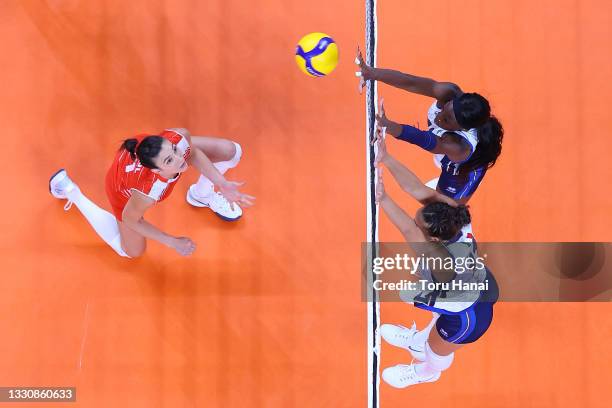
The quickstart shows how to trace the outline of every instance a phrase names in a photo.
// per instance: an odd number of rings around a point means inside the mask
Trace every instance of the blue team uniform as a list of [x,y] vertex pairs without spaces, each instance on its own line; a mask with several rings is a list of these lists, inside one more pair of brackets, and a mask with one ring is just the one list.
[[[471,151],[467,159],[460,163],[453,162],[445,155],[435,155],[435,161],[441,168],[442,172],[438,181],[438,188],[442,193],[451,198],[457,200],[471,196],[476,190],[484,177],[487,170],[486,166],[475,169],[466,174],[459,174],[460,165],[470,159],[474,152],[478,143],[477,128],[466,130],[461,130],[451,132],[460,136],[469,144]],[[441,110],[435,100],[428,111],[428,121],[429,131],[439,137],[450,131],[440,127],[435,124],[434,119]]]
[[[488,282],[487,290],[466,292],[456,291],[426,291],[417,293],[406,291],[400,295],[404,301],[413,303],[416,307],[441,314],[436,323],[436,329],[442,338],[453,343],[462,344],[474,342],[484,334],[492,322],[493,314],[493,307],[499,296],[499,291],[495,278],[487,267],[469,272],[473,275],[461,274],[461,279],[465,281],[480,282]],[[464,251],[464,255],[476,257],[476,243],[472,236],[471,225],[467,225],[460,231],[456,237],[445,244],[450,246],[459,244],[459,251]],[[435,282],[434,276],[426,271],[422,277]],[[450,254],[456,257],[459,252],[455,249],[449,249]]]

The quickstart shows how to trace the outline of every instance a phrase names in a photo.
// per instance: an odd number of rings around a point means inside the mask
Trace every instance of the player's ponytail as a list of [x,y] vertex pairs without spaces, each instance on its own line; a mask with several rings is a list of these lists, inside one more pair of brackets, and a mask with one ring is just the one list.
[[156,169],[157,167],[154,163],[153,159],[157,157],[161,149],[164,138],[154,135],[156,136],[148,136],[141,140],[140,144],[136,138],[125,139],[120,148],[128,151],[133,161],[137,158],[143,166],[152,169]]
[[132,159],[136,159],[136,147],[138,143],[138,140],[134,138],[130,138],[132,139],[125,139],[122,144],[120,149],[123,149],[129,152]]
[[475,151],[467,162],[463,163],[460,168],[460,173],[465,174],[478,168],[483,168],[487,169],[493,167],[502,151],[502,144],[504,132],[503,126],[495,116],[491,116],[484,125],[478,128],[478,143]]
[[428,232],[431,237],[439,238],[440,240],[447,241],[451,239],[457,235],[463,226],[467,225],[471,222],[471,218],[468,207],[464,205],[460,205],[455,207],[443,202],[435,202],[426,205],[422,211],[423,219],[428,225]]

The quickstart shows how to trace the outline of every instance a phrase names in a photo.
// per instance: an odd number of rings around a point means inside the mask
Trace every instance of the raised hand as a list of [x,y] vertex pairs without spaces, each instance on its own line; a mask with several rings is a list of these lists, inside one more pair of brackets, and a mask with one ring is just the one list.
[[254,203],[255,197],[253,196],[242,193],[237,189],[245,183],[243,182],[239,182],[227,181],[219,186],[219,191],[230,203],[231,208],[234,209],[233,204],[236,203],[243,207],[251,207]]
[[361,52],[359,46],[357,46],[357,56],[356,54],[355,64],[359,66],[359,71],[355,72],[356,76],[360,78],[358,88],[359,93],[361,94],[366,83],[366,81],[374,79],[373,77],[374,73],[374,68],[373,68],[366,64],[364,60]]
[[379,135],[377,139],[377,153],[374,162],[375,166],[379,166],[384,160],[388,155],[386,147],[385,137],[384,130],[378,126],[376,128]]
[[382,97],[380,100],[378,112],[376,114],[376,120],[378,124],[381,128],[387,128],[391,121],[386,117],[386,115],[384,107],[384,100]]

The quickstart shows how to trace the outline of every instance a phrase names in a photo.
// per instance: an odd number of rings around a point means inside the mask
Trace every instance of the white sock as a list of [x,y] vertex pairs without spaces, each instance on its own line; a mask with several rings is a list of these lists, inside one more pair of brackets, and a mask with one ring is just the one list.
[[453,361],[454,357],[454,353],[445,356],[441,356],[432,351],[430,347],[428,341],[425,344],[425,361],[422,363],[415,366],[416,371],[419,376],[424,377],[430,377],[449,368]]
[[[240,145],[234,142],[235,147],[236,151],[234,156],[230,160],[214,163],[214,165],[221,174],[225,174],[229,169],[237,166],[241,158],[242,154],[242,150]],[[198,197],[205,197],[213,193],[214,187],[213,183],[209,179],[203,175],[200,175],[198,181],[195,185],[194,192]]]
[[433,327],[434,327],[439,316],[439,314],[434,312],[431,320],[429,324],[422,330],[416,333],[413,338],[413,345],[419,348],[424,349],[426,342]]
[[121,246],[121,238],[118,223],[116,217],[107,211],[99,207],[90,200],[81,192],[78,187],[67,193],[68,199],[74,203],[99,236],[122,257],[129,257],[124,251]]

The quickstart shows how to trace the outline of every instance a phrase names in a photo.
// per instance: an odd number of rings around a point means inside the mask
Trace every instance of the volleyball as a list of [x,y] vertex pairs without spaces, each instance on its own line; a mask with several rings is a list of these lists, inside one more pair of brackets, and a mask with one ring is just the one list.
[[326,76],[334,70],[338,62],[338,47],[332,38],[326,34],[317,32],[305,35],[298,43],[296,50],[295,59],[297,64],[301,71],[310,76],[319,77]]

